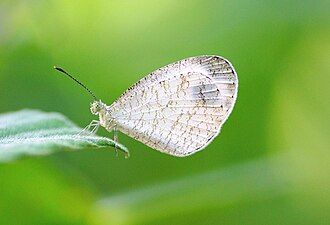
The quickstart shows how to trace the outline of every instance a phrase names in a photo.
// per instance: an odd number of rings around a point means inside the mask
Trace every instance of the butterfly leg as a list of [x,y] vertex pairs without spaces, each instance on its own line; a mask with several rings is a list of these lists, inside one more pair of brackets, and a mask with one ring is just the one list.
[[[113,129],[114,138],[113,138],[116,143],[118,143],[118,131],[116,125]],[[116,144],[115,147],[116,156],[118,156],[118,148]]]
[[94,134],[98,131],[100,125],[99,122],[97,121],[99,123],[96,124],[94,124],[94,126],[92,130],[90,131],[93,135]]
[[92,134],[96,133],[97,129],[98,130],[100,123],[99,125],[99,121],[95,120],[92,120],[90,124],[85,127],[79,134],[82,134],[86,132],[89,133],[94,133]]
[[105,127],[105,129],[109,132],[113,132],[113,135],[114,145],[116,156],[118,156],[118,150],[120,150],[124,152],[125,156],[125,158],[128,158],[130,155],[128,149],[122,147],[120,148],[119,149],[118,144],[120,144],[118,139],[118,128],[115,126],[111,126],[109,127]]

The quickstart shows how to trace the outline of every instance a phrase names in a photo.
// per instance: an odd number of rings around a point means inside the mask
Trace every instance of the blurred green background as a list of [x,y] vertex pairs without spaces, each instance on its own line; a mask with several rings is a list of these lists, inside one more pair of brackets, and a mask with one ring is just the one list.
[[[90,225],[119,224],[330,224],[330,144],[329,140],[330,90],[328,86],[330,82],[330,26],[329,1],[173,1],[109,1],[105,0],[85,1],[66,1],[0,0],[0,113],[25,108],[33,108],[61,112],[83,128],[94,118],[89,111],[90,96],[68,79],[52,70],[52,65],[61,65],[85,83],[105,102],[110,104],[128,87],[150,72],[171,62],[195,55],[216,54],[228,58],[234,65],[239,77],[240,84],[237,104],[219,136],[205,150],[187,158],[176,158],[159,153],[124,135],[120,135],[120,141],[130,149],[131,158],[125,160],[123,156],[115,157],[113,149],[88,149],[76,152],[61,152],[47,157],[25,158],[9,164],[0,164],[0,224],[86,224]],[[100,129],[99,135],[112,135]]]

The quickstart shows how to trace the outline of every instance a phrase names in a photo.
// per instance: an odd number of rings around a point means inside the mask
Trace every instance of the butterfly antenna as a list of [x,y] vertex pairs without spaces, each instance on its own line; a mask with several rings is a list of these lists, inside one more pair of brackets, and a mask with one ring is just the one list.
[[54,70],[55,69],[60,72],[64,74],[73,80],[81,86],[87,91],[91,94],[94,99],[95,100],[97,101],[98,99],[92,91],[79,81],[63,69],[60,67],[54,66]]

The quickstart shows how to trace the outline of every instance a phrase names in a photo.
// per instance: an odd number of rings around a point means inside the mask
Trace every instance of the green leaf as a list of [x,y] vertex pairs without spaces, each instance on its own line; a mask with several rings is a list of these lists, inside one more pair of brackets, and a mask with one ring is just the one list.
[[[286,160],[286,155],[278,155],[271,158],[263,158],[244,163],[189,177],[184,177],[173,181],[157,184],[111,196],[97,201],[92,211],[91,218],[95,220],[95,224],[103,225],[114,224],[120,225],[135,224],[172,224],[166,221],[180,221],[181,217],[190,218],[196,218],[207,210],[208,219],[214,212],[217,219],[221,218],[223,212],[233,206],[248,203],[256,204],[259,202],[269,204],[268,199],[275,199],[288,194],[292,191],[292,180],[306,183],[306,177],[296,176],[299,171],[295,171],[292,176],[287,176],[290,166]],[[257,216],[262,213],[262,209],[253,206]],[[244,220],[240,222],[226,223],[227,224],[244,224]],[[187,224],[177,222],[174,224]]]
[[52,112],[48,113],[36,110],[24,110],[16,112],[12,112],[0,115],[0,161],[9,161],[23,155],[44,155],[49,154],[59,149],[78,149],[88,147],[107,147],[111,146],[123,151],[128,155],[128,151],[126,147],[113,141],[109,138],[97,136],[88,132],[80,133],[82,129],[73,123],[61,114]]

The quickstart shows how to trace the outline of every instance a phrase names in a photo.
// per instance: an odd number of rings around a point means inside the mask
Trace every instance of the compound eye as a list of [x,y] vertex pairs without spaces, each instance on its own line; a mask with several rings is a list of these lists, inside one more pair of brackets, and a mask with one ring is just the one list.
[[97,113],[96,106],[94,105],[92,105],[90,109],[92,114],[96,114]]

